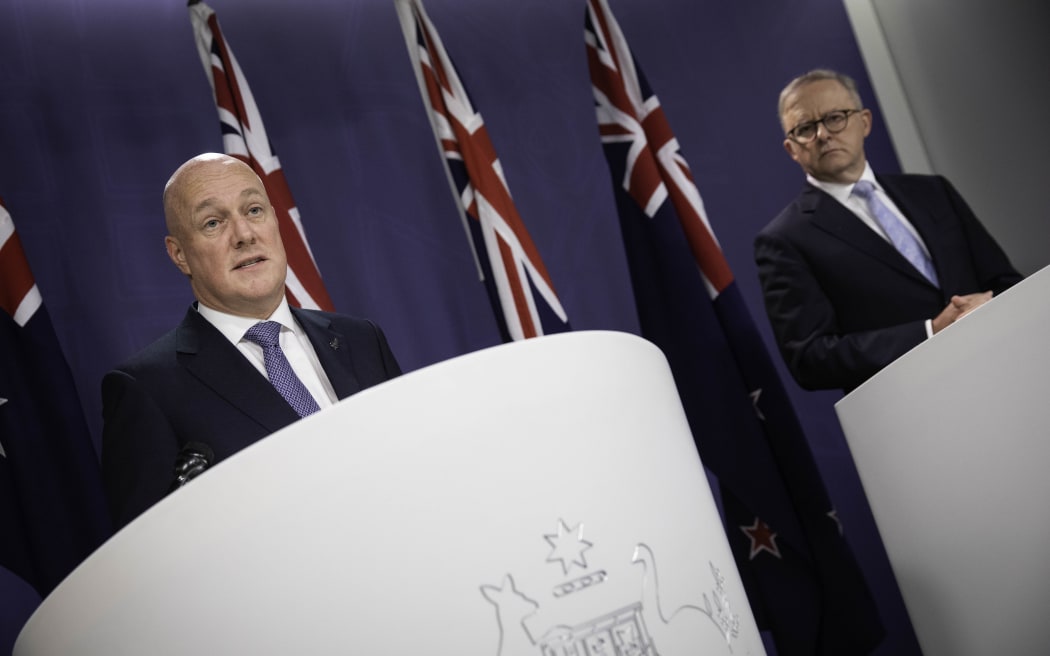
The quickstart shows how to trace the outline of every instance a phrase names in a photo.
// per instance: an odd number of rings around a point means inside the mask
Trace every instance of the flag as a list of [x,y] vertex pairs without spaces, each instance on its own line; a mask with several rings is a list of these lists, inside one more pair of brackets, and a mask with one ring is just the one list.
[[330,311],[334,309],[308,245],[301,220],[279,161],[267,136],[259,111],[239,65],[223,36],[215,12],[203,2],[190,0],[189,11],[198,50],[216,102],[223,139],[224,152],[249,164],[262,180],[277,217],[288,261],[288,272],[286,280],[286,294],[290,303],[298,307]]
[[[111,532],[96,453],[73,380],[9,213],[0,200],[0,567],[25,582],[42,598],[99,546]],[[11,581],[6,572],[2,578]]]
[[771,637],[779,654],[862,654],[879,644],[884,633],[872,597],[843,534],[802,429],[708,221],[701,197],[657,97],[651,92],[605,0],[587,0],[585,42],[602,145],[610,168],[642,335],[660,347],[667,356],[701,459],[717,480],[725,530],[760,630]]
[[459,210],[466,226],[470,245],[493,306],[503,341],[509,341],[570,330],[569,322],[541,257],[513,201],[498,158],[481,115],[475,108],[436,30],[418,0],[395,0],[409,53]]

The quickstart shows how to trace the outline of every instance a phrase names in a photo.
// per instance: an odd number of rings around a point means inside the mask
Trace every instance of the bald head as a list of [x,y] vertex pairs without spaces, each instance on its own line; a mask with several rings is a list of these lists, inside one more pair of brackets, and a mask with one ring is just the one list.
[[[248,164],[234,157],[221,153],[202,153],[183,163],[171,176],[165,185],[163,192],[163,206],[166,226],[169,234],[175,235],[184,228],[183,224],[193,208],[188,206],[187,198],[192,189],[199,185],[202,178],[233,168],[239,168],[253,176],[258,177]],[[261,179],[258,186],[263,187]]]
[[225,154],[205,153],[190,159],[175,171],[164,188],[163,203],[168,235],[165,242],[169,258],[188,278],[198,301],[210,308],[238,316],[267,318],[283,299],[287,264],[276,214],[261,179],[245,162]]

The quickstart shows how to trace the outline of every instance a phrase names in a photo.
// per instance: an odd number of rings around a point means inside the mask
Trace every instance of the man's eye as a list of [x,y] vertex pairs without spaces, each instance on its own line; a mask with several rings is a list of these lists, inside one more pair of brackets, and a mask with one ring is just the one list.
[[219,225],[219,221],[216,219],[210,219],[204,223],[203,227],[210,230],[215,228]]
[[804,137],[814,133],[815,127],[815,123],[807,123],[801,125],[796,128],[795,132],[796,136]]
[[824,118],[825,125],[829,125],[835,127],[843,123],[846,117],[846,113],[839,111],[829,113]]

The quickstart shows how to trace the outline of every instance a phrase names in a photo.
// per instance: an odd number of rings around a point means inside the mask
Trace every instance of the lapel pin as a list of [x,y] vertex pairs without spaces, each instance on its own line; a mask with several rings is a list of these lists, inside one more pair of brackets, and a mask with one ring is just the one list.
[[329,345],[333,350],[337,350],[340,348],[340,344],[338,338],[334,338],[330,341]]

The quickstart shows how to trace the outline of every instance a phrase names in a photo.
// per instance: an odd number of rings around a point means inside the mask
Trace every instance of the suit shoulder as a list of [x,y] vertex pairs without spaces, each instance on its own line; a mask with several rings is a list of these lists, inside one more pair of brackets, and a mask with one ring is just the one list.
[[937,174],[880,174],[876,176],[878,180],[883,186],[888,188],[924,190],[940,189],[951,185],[944,176]]
[[795,233],[801,226],[807,222],[806,216],[814,212],[819,203],[821,192],[808,184],[803,190],[757,233],[757,237],[766,237],[785,236]]
[[131,373],[175,365],[177,361],[178,352],[183,350],[196,351],[201,335],[213,331],[218,334],[217,330],[198,313],[194,306],[190,306],[179,324],[120,364],[115,369]]
[[115,367],[116,370],[134,374],[146,370],[165,366],[169,364],[174,364],[176,352],[176,330],[173,329],[129,357]]
[[382,332],[378,325],[372,320],[345,314],[319,310],[297,309],[294,312],[300,321],[311,323],[318,327],[333,330],[344,333],[361,334],[373,334]]

